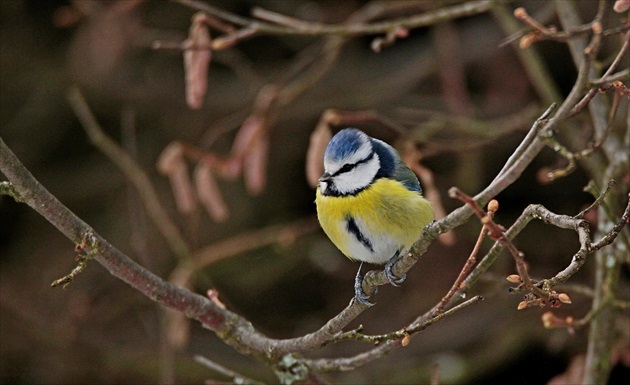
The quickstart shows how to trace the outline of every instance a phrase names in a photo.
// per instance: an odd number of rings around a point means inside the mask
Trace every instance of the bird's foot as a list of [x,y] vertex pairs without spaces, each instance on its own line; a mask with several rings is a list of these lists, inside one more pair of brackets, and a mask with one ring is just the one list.
[[406,278],[406,274],[400,277],[398,277],[394,274],[392,270],[394,265],[402,258],[401,253],[396,253],[386,264],[384,270],[386,278],[390,284],[396,287],[400,286],[404,282]]
[[375,305],[369,301],[369,296],[364,293],[362,289],[362,285],[364,277],[362,270],[363,262],[362,261],[360,265],[355,280],[354,289],[355,293],[355,297],[357,301],[369,307]]

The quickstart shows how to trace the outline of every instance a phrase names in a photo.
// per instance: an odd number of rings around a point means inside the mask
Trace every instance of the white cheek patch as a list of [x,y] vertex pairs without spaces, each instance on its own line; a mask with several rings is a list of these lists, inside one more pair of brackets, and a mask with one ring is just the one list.
[[378,171],[380,166],[380,162],[377,154],[374,154],[370,160],[364,163],[360,163],[355,167],[351,171],[337,175],[334,179],[335,188],[342,194],[348,194],[365,188],[372,182]]

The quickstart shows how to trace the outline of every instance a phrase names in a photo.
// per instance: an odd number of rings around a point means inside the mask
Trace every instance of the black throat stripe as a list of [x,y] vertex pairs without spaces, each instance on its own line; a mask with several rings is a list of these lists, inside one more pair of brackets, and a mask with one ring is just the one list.
[[372,252],[374,252],[373,246],[370,241],[370,240],[365,237],[358,227],[353,217],[348,217],[346,220],[346,226],[348,231],[353,234],[360,243],[365,247]]

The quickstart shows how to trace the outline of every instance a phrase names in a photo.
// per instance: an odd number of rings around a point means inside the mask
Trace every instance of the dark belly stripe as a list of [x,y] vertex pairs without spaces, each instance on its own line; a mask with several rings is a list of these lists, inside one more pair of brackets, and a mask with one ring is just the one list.
[[346,222],[347,230],[354,235],[359,242],[365,247],[372,252],[374,252],[374,250],[370,240],[365,237],[358,227],[353,217],[347,217]]

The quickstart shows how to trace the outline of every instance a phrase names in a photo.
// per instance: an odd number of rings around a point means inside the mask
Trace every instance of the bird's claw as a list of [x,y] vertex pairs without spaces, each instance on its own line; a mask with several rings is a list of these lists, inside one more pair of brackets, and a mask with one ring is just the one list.
[[402,257],[398,253],[392,257],[387,263],[384,270],[385,276],[389,283],[393,286],[398,287],[404,282],[406,278],[406,274],[398,278],[392,271],[393,267]]
[[369,301],[369,296],[364,293],[362,289],[362,285],[364,276],[362,271],[363,263],[362,261],[360,265],[355,280],[354,289],[355,293],[355,297],[358,302],[369,307],[375,305]]
[[355,299],[360,303],[369,307],[373,306],[375,304],[369,301],[369,296],[366,295],[363,291],[359,289],[359,291],[355,290]]

